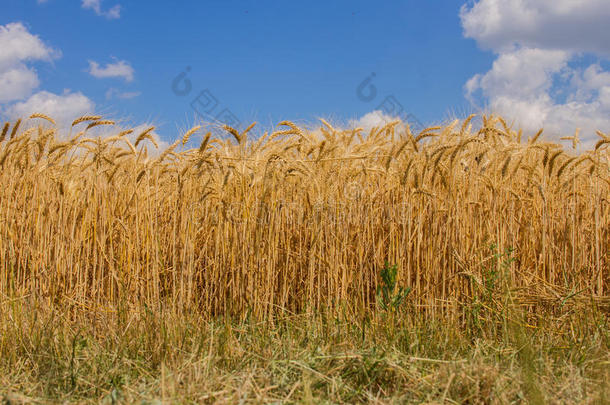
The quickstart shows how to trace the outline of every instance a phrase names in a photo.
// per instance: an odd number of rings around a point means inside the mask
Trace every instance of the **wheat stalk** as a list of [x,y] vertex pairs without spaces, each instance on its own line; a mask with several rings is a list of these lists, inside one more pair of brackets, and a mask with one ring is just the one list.
[[38,118],[46,120],[51,123],[51,124],[56,125],[55,121],[47,115],[39,113],[35,113],[31,115],[30,115],[29,119],[33,119]]
[[17,133],[20,125],[21,123],[21,119],[18,119],[15,124],[11,132],[9,139],[13,139]]
[[101,119],[103,117],[99,116],[94,116],[84,115],[86,116],[82,116],[74,120],[71,125],[73,127],[79,124],[80,123],[88,121],[96,121]]
[[150,140],[154,145],[158,149],[158,145],[154,139],[151,134],[153,130],[154,131],[155,127],[151,126],[145,130],[141,133],[139,135],[136,139],[135,143],[135,147],[137,147],[139,143],[146,139]]
[[200,129],[201,129],[201,126],[195,126],[185,133],[181,141],[182,145],[185,145],[188,141],[190,137]]
[[10,126],[10,123],[8,122],[6,122],[3,128],[1,133],[0,134],[0,143],[4,141],[5,138],[7,133]]
[[[64,141],[56,128],[45,130],[41,124],[27,130],[7,122],[1,130],[0,161],[0,235],[8,242],[0,245],[0,296],[10,296],[8,279],[22,294],[48,292],[93,306],[102,302],[113,308],[162,307],[174,312],[188,311],[209,319],[225,314],[273,319],[279,311],[323,308],[332,310],[342,304],[367,311],[374,307],[380,268],[385,260],[399,264],[397,276],[401,284],[413,287],[412,304],[445,315],[447,307],[430,306],[430,302],[444,303],[472,295],[472,284],[455,282],[462,265],[482,281],[489,266],[482,252],[493,239],[500,251],[509,246],[518,246],[518,263],[506,271],[516,290],[565,292],[565,276],[595,296],[607,294],[607,281],[595,275],[606,264],[609,217],[606,195],[610,195],[610,165],[605,133],[600,138],[604,143],[573,157],[556,143],[539,141],[540,131],[527,142],[499,116],[483,116],[481,127],[473,130],[472,118],[422,130],[417,136],[390,123],[368,131],[338,128],[322,121],[320,129],[310,130],[285,120],[277,130],[255,138],[250,132],[252,125],[242,132],[228,130],[237,141],[214,139],[208,131],[197,149],[177,150],[201,128],[194,127],[157,156],[148,157],[147,139],[155,143],[154,126],[133,137],[130,129],[108,138],[86,137],[86,129]],[[102,117],[89,117],[80,122],[99,123]]]

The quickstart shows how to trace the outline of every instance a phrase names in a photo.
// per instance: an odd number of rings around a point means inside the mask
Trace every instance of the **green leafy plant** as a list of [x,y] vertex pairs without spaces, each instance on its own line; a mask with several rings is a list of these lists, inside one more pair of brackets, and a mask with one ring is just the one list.
[[469,313],[472,326],[479,330],[482,326],[481,321],[481,317],[493,313],[497,313],[503,307],[497,302],[498,294],[503,291],[506,292],[508,287],[506,283],[509,279],[509,273],[511,265],[516,259],[513,255],[515,249],[511,247],[505,248],[503,253],[499,252],[497,244],[493,243],[488,246],[491,253],[490,264],[482,269],[481,276],[481,280],[471,279],[475,286]]
[[376,295],[377,297],[377,303],[382,310],[387,311],[395,312],[400,306],[411,291],[411,287],[397,287],[397,264],[391,265],[386,261],[384,267],[380,272],[381,280],[381,285],[378,286]]
[[490,249],[492,252],[492,264],[490,268],[486,269],[485,274],[485,287],[489,295],[490,295],[496,290],[499,279],[502,276],[506,277],[512,263],[516,260],[513,256],[514,248],[511,247],[505,248],[504,253],[500,253],[497,249],[497,244],[491,244]]

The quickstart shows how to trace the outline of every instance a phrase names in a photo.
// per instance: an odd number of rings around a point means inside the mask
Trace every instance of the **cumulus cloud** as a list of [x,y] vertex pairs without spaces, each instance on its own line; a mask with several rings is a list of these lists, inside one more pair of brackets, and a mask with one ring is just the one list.
[[26,117],[35,112],[41,112],[54,117],[60,125],[65,123],[85,113],[92,113],[95,107],[94,103],[83,94],[66,91],[60,96],[43,90],[32,95],[35,89],[39,87],[40,83],[37,72],[27,64],[36,61],[44,61],[49,62],[60,56],[60,52],[48,46],[37,36],[29,32],[27,28],[21,23],[10,23],[4,26],[0,26],[0,104],[0,111],[5,118],[14,119]]
[[369,112],[357,119],[348,120],[348,128],[363,128],[364,132],[369,132],[372,128],[376,127],[378,128],[386,125],[392,122],[399,121],[401,122],[395,127],[398,131],[402,131],[406,130],[406,124],[408,124],[412,133],[418,133],[424,129],[424,125],[413,115],[404,113],[404,111],[399,115],[394,115],[382,110],[376,110]]
[[596,141],[595,130],[610,131],[610,72],[604,70],[599,62],[587,65],[583,63],[584,55],[594,55],[602,61],[610,56],[610,39],[606,28],[610,22],[610,8],[605,0],[480,0],[470,7],[463,6],[460,13],[465,36],[476,40],[479,45],[492,50],[497,56],[490,70],[473,76],[464,86],[467,98],[474,104],[481,102],[486,103],[491,111],[499,113],[514,121],[518,127],[531,132],[543,127],[548,135],[554,138],[572,134],[579,127],[585,145],[589,146]]
[[0,25],[0,49],[3,49],[0,53],[0,70],[12,66],[18,63],[22,63],[30,61],[39,60],[49,61],[59,56],[59,52],[44,44],[40,38],[36,35],[31,34],[25,26],[19,22],[14,23],[9,23],[3,26]]
[[39,86],[39,81],[37,75],[34,70],[26,67],[22,65],[18,65],[7,70],[0,72],[0,103],[18,100],[28,96],[33,90]]
[[0,27],[0,103],[4,103],[22,99],[32,93],[39,85],[39,80],[36,71],[26,64],[36,61],[49,61],[60,56],[59,52],[44,44],[38,36],[31,34],[22,23],[10,23]]
[[52,117],[57,123],[59,127],[67,127],[74,119],[84,115],[91,115],[95,110],[95,103],[79,92],[72,92],[66,89],[63,94],[59,95],[45,91],[41,91],[33,95],[26,100],[12,104],[3,111],[10,119],[14,119],[26,117],[34,113],[43,113]]
[[120,18],[121,7],[120,5],[116,5],[105,11],[102,10],[101,5],[101,0],[82,0],[81,5],[83,9],[90,9],[94,11],[98,16],[103,16],[109,19],[116,19]]
[[460,14],[465,36],[474,39],[483,47],[502,52],[510,51],[517,46],[547,49],[559,49],[572,52],[591,52],[610,56],[610,44],[607,27],[610,20],[610,8],[607,0],[479,0],[471,7],[464,5],[461,9]]
[[[73,120],[81,116],[95,114],[95,103],[81,93],[66,90],[60,95],[44,91],[35,94],[23,102],[14,103],[5,110],[4,114],[11,120],[27,117],[36,112],[43,113],[53,118],[56,122],[62,136],[66,136]],[[126,129],[134,129],[127,137],[133,144],[141,133],[151,126],[150,124],[138,124],[133,126],[126,122],[121,122],[114,126],[99,126],[88,131],[88,137],[104,137],[113,136]],[[156,156],[169,146],[168,142],[164,141],[155,130],[150,133],[160,148],[156,149],[152,143],[147,140],[142,143],[146,146],[150,156]]]
[[[11,23],[0,27],[0,116],[4,119],[14,120],[28,117],[34,113],[43,113],[53,118],[56,122],[61,134],[66,135],[73,120],[84,115],[96,115],[96,103],[80,92],[65,89],[61,95],[42,90],[32,94],[39,85],[39,79],[34,69],[25,64],[34,61],[50,61],[60,55],[59,51],[53,49],[43,43],[38,36],[33,35],[20,23]],[[97,65],[97,72],[104,77],[122,77],[126,80],[131,80],[133,76],[133,70],[125,69],[126,62],[119,62],[102,68]],[[111,128],[101,126],[93,129],[89,132],[90,136],[106,136],[115,135],[128,127],[122,123]],[[111,88],[107,95],[113,98],[131,98],[140,94],[133,92],[122,92]],[[135,127],[134,132],[129,139],[135,140],[140,133],[149,126],[143,124]],[[165,148],[169,145],[162,140],[158,133],[153,131],[151,135],[155,138],[161,149]],[[151,155],[159,153],[150,145],[148,149]]]
[[368,113],[356,120],[349,120],[349,126],[355,128],[359,127],[366,131],[370,131],[374,127],[380,127],[397,120],[400,121],[400,118],[389,115],[380,110],[376,110]]
[[104,66],[100,66],[97,62],[93,61],[89,61],[89,68],[88,72],[94,77],[99,78],[123,78],[125,81],[130,82],[133,80],[134,74],[134,70],[128,62],[121,60],[114,63],[109,63]]

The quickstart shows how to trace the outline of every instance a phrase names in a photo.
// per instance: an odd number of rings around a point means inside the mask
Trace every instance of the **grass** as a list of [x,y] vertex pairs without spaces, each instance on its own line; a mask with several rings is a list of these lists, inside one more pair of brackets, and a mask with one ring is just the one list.
[[0,370],[0,385],[9,398],[30,402],[183,403],[322,403],[560,403],[606,403],[610,389],[609,353],[610,335],[606,317],[591,310],[568,311],[561,319],[540,320],[535,328],[488,320],[479,328],[465,328],[442,319],[433,319],[419,315],[417,309],[405,307],[395,318],[384,311],[360,322],[348,316],[322,313],[284,314],[269,322],[223,318],[207,322],[193,315],[145,310],[105,317],[85,311],[70,317],[67,311],[46,311],[41,308],[25,308],[23,299],[3,316]]
[[2,127],[0,142],[0,391],[8,402],[240,402],[519,403],[603,403],[608,396],[609,342],[608,338],[610,239],[610,162],[608,137],[604,133],[592,149],[577,152],[578,137],[570,137],[571,149],[545,140],[540,131],[527,139],[497,116],[483,117],[481,128],[474,129],[470,118],[414,133],[398,121],[370,131],[336,129],[324,120],[319,128],[306,129],[285,120],[276,131],[258,137],[226,127],[227,137],[193,128],[162,151],[152,127],[139,133],[114,127],[114,122],[93,116],[76,119],[69,134],[59,132],[50,116],[37,114]]
[[138,401],[193,402],[336,402],[537,403],[603,403],[609,393],[610,336],[606,316],[593,310],[573,309],[559,318],[539,317],[536,327],[524,326],[525,322],[494,313],[478,328],[464,328],[445,319],[432,319],[407,304],[398,313],[380,311],[359,322],[350,315],[320,313],[284,314],[271,321],[222,318],[207,322],[196,316],[146,309],[104,316],[84,310],[76,312],[33,308],[27,299],[13,301],[9,312],[3,314],[0,371],[0,385],[16,399],[34,401],[120,401],[129,403]]

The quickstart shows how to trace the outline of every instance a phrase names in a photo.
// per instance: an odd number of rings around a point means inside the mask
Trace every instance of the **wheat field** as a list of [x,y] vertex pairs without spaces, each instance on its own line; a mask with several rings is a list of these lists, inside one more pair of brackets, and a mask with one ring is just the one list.
[[[229,127],[214,135],[197,125],[166,149],[158,149],[152,127],[140,133],[123,129],[97,115],[76,119],[69,131],[59,131],[51,117],[36,115],[3,125],[0,140],[0,309],[3,334],[0,353],[8,353],[17,329],[23,333],[38,321],[16,321],[15,304],[25,313],[61,313],[62,322],[90,319],[144,319],[148,310],[172,320],[186,316],[212,323],[220,317],[273,323],[286,314],[337,314],[355,320],[377,315],[383,268],[395,264],[396,276],[389,293],[408,288],[406,311],[392,311],[393,318],[405,312],[473,329],[472,303],[479,303],[475,321],[485,317],[481,311],[502,312],[508,295],[511,305],[525,311],[521,324],[536,329],[550,313],[557,316],[557,329],[561,329],[561,310],[587,306],[607,316],[610,300],[610,136],[598,131],[598,142],[588,150],[579,149],[578,133],[557,143],[545,140],[544,131],[529,135],[509,127],[500,116],[482,116],[476,126],[472,117],[414,133],[399,121],[369,130],[335,128],[323,119],[319,127],[304,128],[286,120],[261,136],[252,135],[254,124],[242,132]],[[309,393],[301,385],[295,392]]]
[[318,131],[309,132],[285,121],[279,130],[255,140],[228,127],[229,139],[205,135],[198,149],[182,147],[199,128],[194,128],[170,147],[151,157],[150,130],[139,133],[132,144],[124,131],[105,138],[86,138],[87,130],[111,121],[76,119],[72,138],[60,139],[55,128],[36,115],[28,120],[4,125],[0,154],[1,200],[0,291],[4,293],[35,294],[51,302],[98,308],[113,307],[123,297],[129,304],[165,305],[178,310],[194,310],[206,317],[227,312],[239,314],[249,311],[259,317],[271,316],[277,308],[295,311],[348,304],[362,309],[373,306],[378,272],[385,261],[398,264],[400,284],[412,287],[415,303],[433,311],[445,309],[474,293],[470,278],[481,283],[480,264],[487,259],[489,243],[514,248],[516,261],[510,268],[511,281],[525,300],[562,298],[574,288],[593,298],[607,297],[610,260],[610,185],[609,138],[602,133],[595,149],[577,154],[557,144],[524,137],[507,127],[500,117],[485,117],[482,129],[472,133],[468,120],[425,130],[418,134],[397,130],[398,121],[370,131],[335,129],[325,121]]

